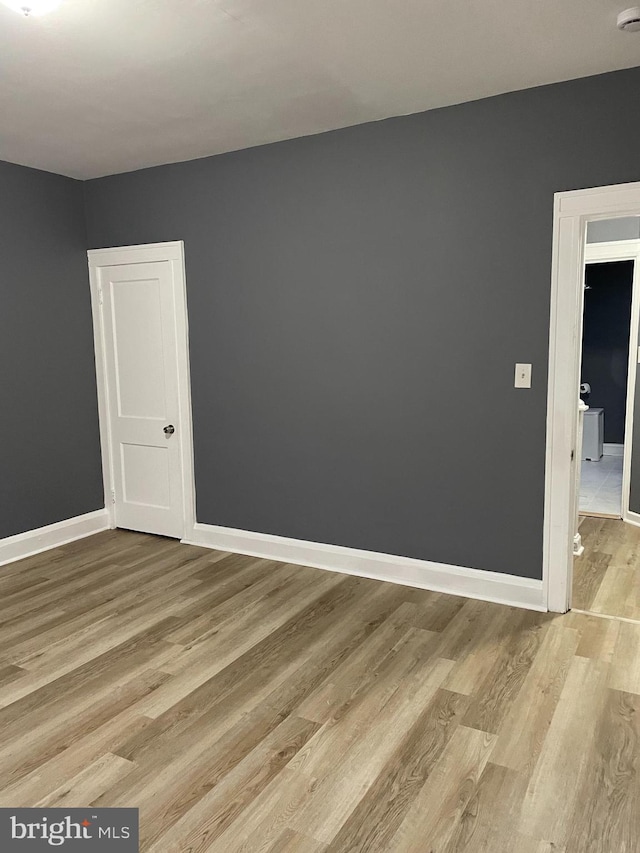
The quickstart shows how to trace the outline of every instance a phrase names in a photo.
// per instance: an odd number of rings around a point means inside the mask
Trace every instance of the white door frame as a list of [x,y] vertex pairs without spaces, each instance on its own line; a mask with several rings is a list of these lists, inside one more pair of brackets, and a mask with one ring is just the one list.
[[600,263],[609,263],[619,261],[632,261],[634,265],[633,270],[631,316],[630,320],[627,388],[626,400],[622,496],[622,518],[629,523],[640,525],[640,514],[634,512],[629,509],[629,494],[631,474],[631,462],[636,381],[638,358],[638,329],[640,317],[640,239],[587,243],[585,249],[585,264]]
[[575,457],[577,433],[584,291],[583,282],[587,222],[597,220],[640,215],[640,182],[558,193],[554,196],[554,212],[548,386],[546,462],[543,547],[543,582],[548,610],[565,613],[570,607],[573,564],[574,521],[572,510],[576,486],[575,465],[581,463]]
[[106,355],[102,298],[97,272],[98,266],[161,262],[168,262],[172,265],[175,313],[174,317],[177,347],[179,424],[179,434],[181,438],[181,455],[183,510],[183,539],[192,531],[196,520],[195,509],[195,488],[188,327],[186,295],[186,281],[183,240],[161,243],[88,250],[88,260],[94,335],[100,433],[105,502],[109,517],[109,527],[115,528],[114,485],[109,398],[107,391]]

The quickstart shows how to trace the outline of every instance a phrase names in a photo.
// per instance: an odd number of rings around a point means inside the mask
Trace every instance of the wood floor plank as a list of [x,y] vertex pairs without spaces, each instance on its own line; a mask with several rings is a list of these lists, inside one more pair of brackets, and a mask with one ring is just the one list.
[[[109,655],[138,642],[150,632],[154,633],[163,616],[165,621],[171,617],[166,615],[179,610],[167,602],[167,605],[143,611],[135,618],[105,620],[104,625],[97,622],[91,643],[87,641],[86,635],[69,637],[68,643],[62,643],[62,648],[56,648],[50,659],[47,648],[43,652],[44,662],[2,691],[0,702],[3,707],[8,707],[34,695],[40,690],[69,676],[69,683],[73,682],[75,676],[84,667],[88,670],[95,670],[100,661],[108,661]],[[177,652],[166,643],[167,654],[163,656],[163,664]]]
[[637,851],[640,840],[640,696],[613,690],[607,690],[604,712],[597,727],[592,762],[576,801],[576,807],[566,845],[566,853],[608,853],[612,851]]
[[[407,625],[394,618],[395,614],[388,619],[362,643],[358,649],[333,671],[330,680],[324,681],[320,687],[303,702],[299,708],[299,713],[308,718],[322,723],[336,719],[371,685],[379,678],[380,664],[385,662],[388,656],[394,654],[398,644],[407,636]],[[423,638],[428,639],[434,635],[425,633]]]
[[[290,827],[288,821],[294,819],[300,807],[311,791],[310,782],[303,774],[285,767],[271,783],[261,791],[251,804],[230,827],[211,843],[200,849],[197,853],[243,853],[268,851]],[[166,853],[178,853],[177,848]],[[151,853],[162,853],[159,848]]]
[[640,620],[640,573],[638,569],[640,562],[640,528],[617,519],[597,519],[587,518],[580,527],[584,548],[584,554],[574,561],[572,607],[579,609]]
[[188,669],[198,667],[215,659],[220,671],[286,623],[295,609],[302,610],[326,592],[332,590],[342,582],[341,576],[334,573],[316,574],[310,579],[295,566],[280,566],[271,576],[256,583],[255,593],[249,590],[231,599],[213,614],[215,621],[211,627],[192,640],[174,660],[163,669],[167,672],[176,675]]
[[463,814],[483,772],[495,742],[495,736],[459,725],[436,765],[429,781],[419,793],[386,849],[395,853],[416,853],[424,848],[425,838],[433,851],[451,849],[451,838],[456,832]]
[[518,852],[537,849],[538,842],[514,833],[514,826],[517,822],[523,795],[527,786],[527,778],[513,770],[497,765],[489,761],[485,766],[461,814],[460,818],[447,839],[446,850],[458,853],[490,853],[490,851],[513,850]]
[[[593,748],[597,727],[606,699],[606,686],[608,678],[608,664],[574,656],[570,665],[561,695],[536,766],[524,797],[519,830],[525,835],[535,839],[543,839],[565,846],[570,839],[570,824],[566,817],[574,812],[581,788],[588,776],[592,774]],[[556,807],[562,802],[562,810]]]
[[355,809],[342,826],[327,848],[330,853],[348,853],[352,851],[371,851],[384,849],[395,833],[411,805],[427,781],[436,763],[460,722],[469,702],[469,697],[438,688],[433,699],[426,707],[384,766]]
[[[479,667],[474,681],[477,686],[475,690],[473,699],[463,721],[466,726],[492,733],[497,733],[504,718],[511,708],[514,700],[518,695],[537,656],[546,633],[549,617],[534,613],[524,612],[521,617],[515,619],[513,631],[499,644],[493,657],[493,663],[490,669]],[[485,654],[485,659],[490,657]]]
[[[112,627],[115,621],[127,622],[147,612],[155,605],[166,615],[167,607],[166,596],[177,581],[182,591],[194,585],[189,576],[189,570],[175,569],[171,574],[172,578],[162,596],[151,590],[129,592],[121,595],[107,596],[87,602],[77,609],[59,612],[53,621],[40,622],[38,618],[29,621],[34,626],[31,631],[14,634],[2,645],[3,651],[2,660],[16,662],[20,665],[33,662],[27,669],[33,670],[69,646],[78,636],[86,636],[88,631],[91,639],[98,638],[98,642],[104,642],[104,637],[110,635],[109,631],[99,631],[96,626],[101,623]],[[174,612],[183,611],[177,596],[169,605]],[[62,652],[62,660],[69,656],[68,652]]]
[[610,566],[604,576],[597,593],[588,609],[596,613],[626,616],[626,604],[629,599],[637,569],[629,566]]
[[111,530],[11,565],[0,573],[0,806],[139,806],[143,853],[375,853],[636,853],[640,794],[640,625],[616,618],[640,612],[640,531],[613,520],[586,518],[581,527],[584,543],[598,555],[582,578],[582,593],[595,607],[620,609],[606,618],[573,612],[560,617],[177,543],[165,538]]
[[[458,658],[447,679],[445,687],[450,690],[468,695],[473,694],[491,671],[506,645],[513,636],[513,632],[518,630],[518,623],[523,613],[503,607],[496,612],[494,617],[486,623],[480,623],[480,629],[484,639],[484,643],[474,643],[474,650]],[[472,623],[474,632],[468,635],[471,643],[476,635],[478,626]],[[445,652],[442,657],[450,657]]]
[[640,694],[640,624],[621,622],[618,625],[617,639],[614,652],[611,659],[611,668],[609,686],[615,689],[632,693]]
[[278,686],[280,677],[287,678],[306,655],[308,646],[316,641],[324,642],[326,633],[347,612],[353,607],[356,599],[366,597],[364,586],[357,578],[343,580],[299,612],[293,606],[290,620],[273,632],[262,642],[249,649],[222,669],[215,658],[206,664],[201,661],[194,667],[176,675],[150,698],[140,705],[140,712],[158,719],[157,727],[160,732],[172,728],[172,737],[176,736],[176,724],[183,730],[197,718],[212,713],[218,714],[219,706],[229,698],[236,702],[238,694],[249,695],[256,701]]
[[599,523],[592,524],[591,529],[585,524],[585,540],[590,549],[613,555],[628,542],[627,534],[629,533],[626,528],[630,525],[626,525],[618,519],[602,518],[592,520]]
[[612,661],[616,646],[621,622],[614,619],[605,619],[595,616],[580,614],[568,613],[564,620],[565,624],[579,631],[580,638],[576,653],[579,656],[602,660],[608,662]]
[[586,610],[591,610],[595,598],[599,591],[611,562],[612,555],[596,551],[586,547],[583,555],[574,561],[573,582],[573,594],[572,601],[573,607]]
[[467,603],[467,599],[442,593],[428,593],[420,603],[413,620],[414,627],[436,632],[442,632],[449,624],[451,620],[463,607]]
[[33,769],[66,749],[86,732],[99,727],[112,717],[131,707],[136,701],[154,690],[167,679],[165,674],[146,670],[124,684],[116,687],[112,685],[100,695],[87,694],[83,703],[75,706],[73,717],[63,706],[58,713],[51,713],[48,718],[44,714],[39,717],[39,726],[35,729],[26,729],[22,726],[8,726],[5,730],[7,734],[0,745],[0,777],[6,786],[26,775]]
[[26,670],[18,666],[10,664],[0,668],[0,688],[8,685],[27,674]]
[[[217,785],[205,785],[188,809],[184,802],[178,811],[162,815],[158,805],[147,811],[145,846],[155,853],[182,853],[186,848],[192,852],[208,850],[232,827],[241,816],[279,776],[294,755],[318,729],[318,724],[296,717],[288,717],[261,743],[248,750],[237,762],[228,761],[227,773],[223,772],[220,758],[213,766],[213,772],[218,771],[220,778]],[[225,744],[221,744],[221,755],[225,754]],[[158,830],[157,819],[163,822]]]
[[415,672],[417,663],[424,676],[424,686],[428,693],[434,694],[451,668],[451,662],[434,659],[423,665],[429,658],[433,645],[432,634],[417,629],[405,628],[395,645],[376,667],[369,689],[357,695],[354,700],[335,707],[334,714],[325,721],[317,735],[298,755],[292,765],[292,769],[302,770],[310,777],[323,778],[335,771],[340,764],[342,775],[344,762],[349,759],[349,752],[352,748],[361,749],[365,741],[371,739],[372,733],[390,711],[401,707],[400,703],[408,697],[404,690],[412,690],[408,683],[411,672]]
[[93,804],[95,800],[117,781],[130,773],[134,767],[132,763],[112,753],[107,753],[86,767],[80,772],[37,802],[35,807],[44,808],[72,808],[84,806],[88,803]]
[[[203,734],[210,738],[214,728],[221,736],[249,712],[262,705],[284,716],[293,712],[384,620],[396,607],[403,593],[398,588],[389,592],[372,587],[361,593],[359,585],[349,581],[345,588],[334,590],[330,599],[324,596],[314,614],[314,620],[308,619],[309,610],[298,615],[289,626],[275,634],[270,645],[262,644],[261,649],[251,650],[236,662],[183,697],[156,718],[152,725],[121,748],[120,754],[149,766],[154,754],[160,764],[166,762],[166,750],[188,749]],[[296,629],[306,623],[304,643]],[[324,599],[325,607],[331,599],[334,606],[325,610],[320,605]]]
[[[483,652],[485,645],[484,639],[487,633],[497,638],[503,637],[509,629],[508,612],[518,618],[521,612],[514,608],[509,609],[499,605],[468,599],[451,620],[441,633],[438,653],[441,657],[460,662],[463,673],[460,679],[463,683],[468,669],[466,662],[472,654],[476,656]],[[457,666],[454,671],[460,671]]]
[[326,845],[322,844],[314,839],[297,832],[287,829],[269,848],[268,853],[323,853],[326,849]]
[[[367,719],[366,710],[354,724],[355,731],[362,733],[353,738],[351,731],[323,738],[324,728],[308,743],[309,751],[303,758],[301,752],[289,766],[298,767],[305,778],[318,780],[309,794],[299,806],[296,815],[288,824],[291,828],[308,833],[318,840],[327,843],[335,836],[402,741],[407,730],[411,728],[446,677],[452,663],[438,658],[420,680],[409,676],[401,682],[373,719]],[[367,720],[365,730],[358,729],[359,722]],[[350,718],[345,716],[344,720],[347,725]]]
[[[12,807],[17,803],[26,807],[33,807],[44,798],[60,787],[61,781],[73,779],[111,750],[117,750],[122,743],[152,723],[150,719],[137,716],[129,707],[89,732],[83,735],[50,758],[42,755],[32,770],[22,775],[14,782],[0,788],[0,807]],[[78,805],[89,805],[87,801]]]
[[[342,738],[340,731],[318,743],[319,751],[303,749],[288,765],[285,771],[256,799],[249,812],[245,812],[209,849],[216,852],[232,849],[265,849],[287,827],[324,842],[313,829],[315,825],[324,836],[333,833],[352,809],[353,799],[364,779],[374,779],[380,765],[394,748],[407,720],[412,718],[420,704],[420,696],[432,696],[450,668],[450,662],[437,661],[424,681],[415,685],[407,684],[402,692],[393,692],[375,722],[360,731],[347,755],[340,762],[340,769],[334,765],[322,779],[309,774],[337,757],[334,750],[340,749]],[[371,704],[359,708],[358,719],[362,722],[371,721]],[[380,743],[380,731],[393,732],[392,737],[386,736],[386,743]],[[348,735],[347,727],[338,725],[344,735]],[[387,693],[383,686],[379,693]],[[411,651],[406,647],[407,658]],[[389,728],[393,719],[394,729]],[[325,731],[323,727],[316,737]]]
[[492,762],[529,775],[542,749],[570,666],[580,639],[580,631],[563,627],[560,621],[549,626],[543,641],[521,689],[505,716],[498,730],[498,739],[492,755]]
[[637,526],[616,520],[607,522],[604,529],[607,533],[606,546],[612,555],[611,565],[615,567],[630,566],[637,566],[640,558],[640,532]]

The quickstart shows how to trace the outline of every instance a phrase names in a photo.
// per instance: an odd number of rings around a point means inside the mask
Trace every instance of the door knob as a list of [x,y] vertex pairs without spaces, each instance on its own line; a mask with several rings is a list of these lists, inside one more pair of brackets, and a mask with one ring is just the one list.
[[175,428],[171,423],[163,428],[165,435],[169,436],[173,435],[175,431]]

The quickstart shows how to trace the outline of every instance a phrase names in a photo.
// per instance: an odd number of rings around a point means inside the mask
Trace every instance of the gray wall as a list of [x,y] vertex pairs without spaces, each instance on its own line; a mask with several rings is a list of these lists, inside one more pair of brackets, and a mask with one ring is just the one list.
[[[191,162],[100,179],[85,184],[89,243],[93,247],[183,239],[186,245],[198,514],[201,522],[386,552],[536,578],[541,577],[549,305],[553,192],[640,179],[640,112],[627,108],[638,96],[640,69],[633,69]],[[514,362],[533,362],[533,389],[513,389]]]
[[619,217],[621,218],[606,220],[600,220],[588,223],[587,230],[587,243],[593,243],[622,240],[636,239],[640,238],[640,217]]
[[82,184],[67,178],[0,162],[0,391],[2,406],[0,453],[0,538],[6,537],[104,507],[101,472],[91,318],[88,282]]

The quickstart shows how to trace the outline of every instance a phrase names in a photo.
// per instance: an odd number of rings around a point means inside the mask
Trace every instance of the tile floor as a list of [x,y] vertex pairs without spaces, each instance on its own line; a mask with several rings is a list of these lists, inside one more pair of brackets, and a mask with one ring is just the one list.
[[623,456],[605,456],[596,462],[583,460],[581,464],[581,474],[579,512],[595,512],[621,516]]

